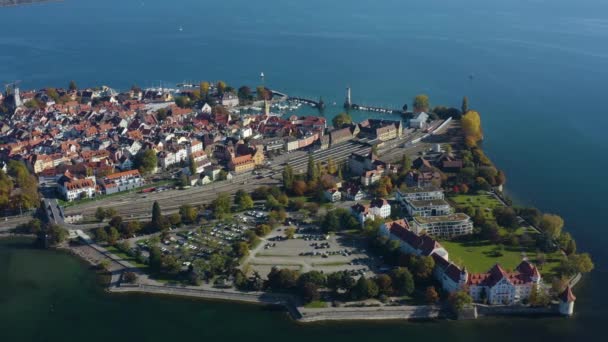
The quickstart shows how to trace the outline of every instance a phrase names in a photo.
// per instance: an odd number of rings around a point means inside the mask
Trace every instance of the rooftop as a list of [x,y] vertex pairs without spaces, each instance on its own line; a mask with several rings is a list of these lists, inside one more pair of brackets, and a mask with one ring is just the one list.
[[424,224],[442,222],[450,222],[465,221],[470,219],[469,216],[463,213],[455,213],[453,214],[440,216],[426,217],[415,216],[414,219],[415,223]]

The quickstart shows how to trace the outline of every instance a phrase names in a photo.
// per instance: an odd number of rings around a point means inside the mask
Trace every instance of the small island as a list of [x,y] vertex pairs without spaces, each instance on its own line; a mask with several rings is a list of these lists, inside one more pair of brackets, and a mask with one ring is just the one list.
[[[178,85],[174,88],[142,89],[136,85],[123,92],[105,86],[80,89],[73,80],[67,88],[47,88],[22,92],[12,83],[0,97],[0,208],[9,214],[0,222],[0,235],[34,235],[39,246],[63,249],[82,257],[108,278],[108,290],[113,293],[148,293],[256,303],[284,306],[293,318],[305,323],[326,320],[474,318],[501,315],[573,315],[575,286],[594,266],[588,253],[578,253],[575,240],[565,231],[563,218],[534,208],[514,205],[503,191],[507,176],[483,153],[481,116],[464,97],[460,108],[431,105],[428,95],[414,96],[412,111],[353,104],[349,88],[343,112],[327,119],[328,106],[322,101],[293,97],[264,86],[234,88],[222,81]],[[354,113],[377,112],[378,117],[354,122]]]

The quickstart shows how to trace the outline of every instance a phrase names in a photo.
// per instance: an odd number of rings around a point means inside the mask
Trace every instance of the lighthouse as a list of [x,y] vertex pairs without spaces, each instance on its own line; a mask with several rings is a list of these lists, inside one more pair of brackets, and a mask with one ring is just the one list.
[[348,110],[349,109],[352,107],[351,94],[351,88],[349,87],[346,88],[347,93],[344,105],[344,108]]
[[565,316],[572,316],[574,312],[574,303],[576,298],[572,292],[570,285],[568,285],[564,291],[558,296],[559,302],[559,313]]

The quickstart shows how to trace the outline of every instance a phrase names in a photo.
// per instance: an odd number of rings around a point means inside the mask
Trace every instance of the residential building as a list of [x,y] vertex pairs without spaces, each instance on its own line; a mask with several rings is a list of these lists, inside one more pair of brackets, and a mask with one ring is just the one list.
[[130,171],[125,171],[108,175],[100,181],[100,186],[104,194],[111,194],[115,193],[134,189],[140,187],[144,185],[144,180],[141,176],[138,170],[128,170]]
[[351,207],[351,211],[357,218],[362,225],[364,224],[367,219],[384,218],[388,218],[391,214],[391,207],[386,199],[377,198],[372,200],[370,204],[366,205],[361,204],[357,204]]
[[324,195],[327,200],[331,202],[336,202],[341,200],[341,192],[336,188],[331,188],[333,189],[328,189],[324,191]]
[[463,213],[454,213],[454,214],[439,216],[429,216],[425,217],[419,216],[414,216],[412,221],[414,230],[418,235],[424,232],[429,235],[444,238],[449,238],[463,235],[472,234],[473,230],[473,223],[469,216]]
[[78,179],[63,175],[57,182],[58,189],[63,198],[68,201],[72,201],[77,199],[86,198],[90,198],[94,196],[96,191],[95,180],[87,178]]
[[407,211],[410,216],[421,216],[425,217],[434,216],[450,215],[452,212],[452,208],[445,200],[441,199],[437,199],[433,200],[416,200],[406,201],[405,207]]
[[342,198],[352,201],[358,201],[362,200],[365,196],[365,194],[361,187],[357,185],[352,183],[347,183],[349,184],[345,184],[342,188]]
[[396,199],[403,205],[405,205],[405,201],[413,201],[444,200],[444,194],[443,189],[436,187],[427,187],[425,188],[415,187],[413,188],[407,188],[404,190],[397,190],[396,195]]

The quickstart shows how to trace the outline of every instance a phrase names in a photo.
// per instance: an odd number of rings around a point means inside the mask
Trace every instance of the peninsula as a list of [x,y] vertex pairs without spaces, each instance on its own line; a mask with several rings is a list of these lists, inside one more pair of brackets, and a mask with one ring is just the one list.
[[[588,253],[578,253],[574,239],[563,230],[564,222],[559,216],[516,205],[502,192],[506,177],[482,151],[481,117],[464,98],[460,107],[431,106],[428,95],[414,96],[411,111],[352,104],[349,88],[343,112],[328,119],[323,100],[296,98],[263,86],[234,88],[222,81],[179,85],[173,88],[115,90],[106,86],[81,89],[72,80],[68,87],[21,91],[18,84],[9,84],[0,98],[0,207],[4,215],[0,223],[0,233],[34,235],[39,246],[68,249],[109,275],[110,292],[139,292],[282,305],[302,323],[324,320],[472,318],[494,315],[573,315],[575,298],[572,288],[594,266]],[[356,110],[381,113],[381,117],[354,122],[351,114]]]

